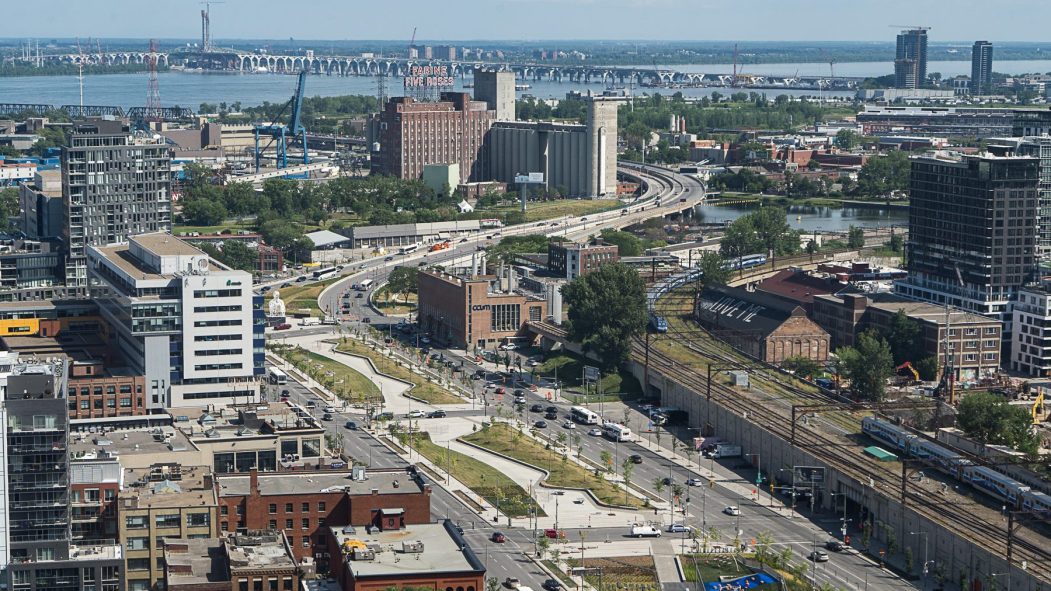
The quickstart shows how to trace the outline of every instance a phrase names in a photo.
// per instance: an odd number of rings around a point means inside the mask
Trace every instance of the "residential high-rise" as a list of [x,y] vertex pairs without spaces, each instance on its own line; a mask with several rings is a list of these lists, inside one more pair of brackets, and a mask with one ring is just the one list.
[[477,68],[474,72],[474,100],[486,102],[488,109],[496,112],[496,121],[514,121],[516,117],[515,98],[515,73],[511,71],[500,71]]
[[0,529],[0,561],[5,589],[24,591],[75,591],[90,588],[100,591],[118,591],[124,588],[121,547],[113,541],[96,540],[74,544],[71,529],[70,472],[68,449],[69,427],[65,382],[68,371],[67,362],[63,359],[34,363],[16,363],[8,368],[0,413],[0,445],[3,461],[0,465]]
[[66,214],[64,237],[66,244],[65,280],[67,286],[86,293],[87,279],[86,247],[94,245],[102,245],[126,241],[130,235],[171,230],[171,152],[164,140],[132,131],[120,121],[99,120],[75,125],[70,134],[68,147],[62,149],[62,185]]
[[1036,269],[1038,158],[1017,156],[966,155],[941,152],[913,158],[911,165],[909,239],[907,247],[909,277],[895,287],[903,295],[937,303],[945,303],[982,314],[1001,317],[1019,287],[1031,280]]
[[238,270],[232,270],[209,258],[203,251],[166,233],[132,235],[127,242],[108,246],[88,246],[87,251],[92,294],[112,330],[113,344],[134,371],[145,376],[147,409],[156,409],[259,402],[259,377],[264,374],[263,297],[252,294],[252,274]]
[[915,89],[924,86],[927,76],[927,30],[923,28],[916,28],[900,32],[896,39],[895,76],[895,88]]
[[975,95],[981,95],[990,94],[992,89],[992,83],[991,79],[993,55],[993,45],[987,41],[976,41],[973,46],[972,51],[971,93]]
[[991,152],[1035,157],[1039,159],[1038,177],[1038,193],[1039,199],[1037,215],[1037,234],[1036,251],[1038,259],[1045,260],[1051,257],[1051,136],[1045,134],[1020,137],[1000,138],[989,138],[988,148]]

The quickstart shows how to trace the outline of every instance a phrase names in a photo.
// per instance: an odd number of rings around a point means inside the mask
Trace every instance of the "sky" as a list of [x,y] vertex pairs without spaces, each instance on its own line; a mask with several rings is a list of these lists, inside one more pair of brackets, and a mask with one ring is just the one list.
[[[271,39],[328,40],[409,39],[415,26],[419,40],[522,40],[569,39],[769,41],[893,41],[896,31],[890,25],[930,25],[932,41],[963,41],[981,39],[995,41],[1045,41],[1051,37],[1046,25],[1051,19],[1051,1],[1043,0],[446,0],[373,0],[227,0],[210,8],[213,39]],[[196,0],[49,0],[44,3],[3,0],[4,22],[17,24],[18,37],[43,39],[59,37],[199,38],[201,4]],[[0,36],[12,35],[16,27],[8,27]]]

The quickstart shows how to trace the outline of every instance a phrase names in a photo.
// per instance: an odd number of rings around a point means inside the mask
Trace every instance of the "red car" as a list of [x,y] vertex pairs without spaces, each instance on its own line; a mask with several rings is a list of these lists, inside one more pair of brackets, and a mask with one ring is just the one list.
[[496,394],[501,395],[505,394],[506,391],[504,387],[497,387],[495,391]]
[[503,533],[499,532],[494,532],[491,537],[491,541],[495,543],[505,543],[506,539]]
[[279,324],[274,327],[275,330],[287,330],[291,328],[290,324],[285,323],[283,324]]
[[557,530],[553,528],[545,529],[544,534],[547,538],[554,539],[565,539],[566,536],[564,530]]

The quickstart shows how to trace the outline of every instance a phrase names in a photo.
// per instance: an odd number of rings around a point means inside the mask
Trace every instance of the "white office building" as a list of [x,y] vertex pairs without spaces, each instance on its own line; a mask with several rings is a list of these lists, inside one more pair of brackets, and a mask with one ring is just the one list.
[[148,392],[148,409],[158,409],[257,402],[259,398],[259,380],[264,372],[264,318],[261,298],[252,293],[252,277],[248,272],[230,269],[211,259],[201,250],[167,233],[149,233],[130,237],[129,242],[105,246],[89,246],[87,251],[92,293],[113,330],[113,343],[131,367],[145,375]]

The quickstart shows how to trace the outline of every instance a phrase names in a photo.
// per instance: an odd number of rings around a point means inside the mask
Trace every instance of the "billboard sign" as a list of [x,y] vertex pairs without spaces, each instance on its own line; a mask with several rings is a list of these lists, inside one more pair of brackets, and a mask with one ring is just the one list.
[[584,366],[584,377],[586,381],[597,382],[600,378],[600,373],[598,368],[593,366]]
[[527,174],[517,174],[514,178],[514,183],[519,184],[544,184],[544,173],[540,172],[532,172]]
[[427,65],[421,66],[415,65],[410,67],[409,74],[404,79],[404,86],[407,88],[415,88],[426,87],[430,88],[451,87],[455,85],[455,78],[450,75],[450,71],[448,66],[440,65]]

